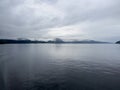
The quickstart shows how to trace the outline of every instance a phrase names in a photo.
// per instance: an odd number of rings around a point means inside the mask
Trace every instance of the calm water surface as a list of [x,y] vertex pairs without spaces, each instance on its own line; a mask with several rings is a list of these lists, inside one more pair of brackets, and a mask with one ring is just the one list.
[[120,90],[120,45],[110,44],[19,44],[14,44],[6,45],[8,44],[4,45],[0,45],[0,90]]

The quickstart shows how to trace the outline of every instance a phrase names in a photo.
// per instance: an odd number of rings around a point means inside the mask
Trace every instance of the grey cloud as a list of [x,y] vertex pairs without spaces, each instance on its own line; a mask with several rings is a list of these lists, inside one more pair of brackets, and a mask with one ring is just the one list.
[[[88,38],[92,38],[108,40],[111,39],[112,41],[118,38],[120,34],[120,26],[119,28],[120,22],[120,9],[119,3],[120,5],[120,0],[72,0],[67,1],[67,0],[19,0],[1,0],[0,7],[0,38],[11,38],[24,37],[41,38],[45,37],[49,38],[49,35],[47,34],[52,28],[69,26],[78,24],[82,27],[84,32],[87,33]],[[71,39],[73,37],[79,38],[84,36],[71,35]],[[83,24],[84,22],[84,26],[82,26]],[[82,28],[77,28],[80,29]],[[100,34],[103,33],[105,34]],[[65,37],[67,36],[62,36]]]

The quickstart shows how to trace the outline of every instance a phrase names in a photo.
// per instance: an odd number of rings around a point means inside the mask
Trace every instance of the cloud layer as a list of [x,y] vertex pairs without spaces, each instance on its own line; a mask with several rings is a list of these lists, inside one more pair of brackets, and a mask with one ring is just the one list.
[[58,37],[65,39],[91,39],[107,41],[115,41],[120,39],[120,0],[68,0],[19,0],[1,0],[0,7],[0,38],[18,38],[22,37],[23,38],[44,39],[50,39]]

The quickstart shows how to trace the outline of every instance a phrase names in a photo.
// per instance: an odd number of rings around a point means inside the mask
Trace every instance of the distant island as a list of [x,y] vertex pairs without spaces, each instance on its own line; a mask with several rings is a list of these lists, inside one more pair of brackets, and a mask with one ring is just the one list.
[[116,44],[120,44],[120,41],[117,41]]
[[57,44],[64,43],[69,43],[80,44],[78,43],[83,44],[81,43],[86,44],[84,43],[89,44],[95,44],[108,43],[108,42],[97,41],[93,40],[77,40],[69,41],[65,41],[59,38],[55,38],[54,40],[43,41],[39,40],[35,40],[23,39],[16,39],[18,40],[12,39],[0,39],[0,44],[30,44],[35,43],[33,44],[42,43],[53,43]]

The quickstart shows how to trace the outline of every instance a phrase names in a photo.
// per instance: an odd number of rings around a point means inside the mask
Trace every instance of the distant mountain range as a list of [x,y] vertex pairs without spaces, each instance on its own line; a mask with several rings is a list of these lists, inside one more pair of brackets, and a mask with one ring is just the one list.
[[27,44],[34,43],[47,43],[44,41],[31,40],[25,39],[27,40],[20,40],[8,39],[0,39],[0,44],[20,44],[29,43]]
[[86,43],[87,45],[87,43],[90,44],[96,44],[107,43],[109,42],[104,42],[92,40],[79,40],[75,41],[77,40],[73,41],[75,40],[71,41],[65,41],[59,38],[54,39],[56,40],[52,40],[44,41],[35,40],[23,39],[25,40],[21,39],[16,40],[12,39],[0,39],[0,44],[25,44],[38,43],[53,43],[57,44],[62,43],[73,43],[77,44],[82,43],[80,44],[84,43],[82,44]]

